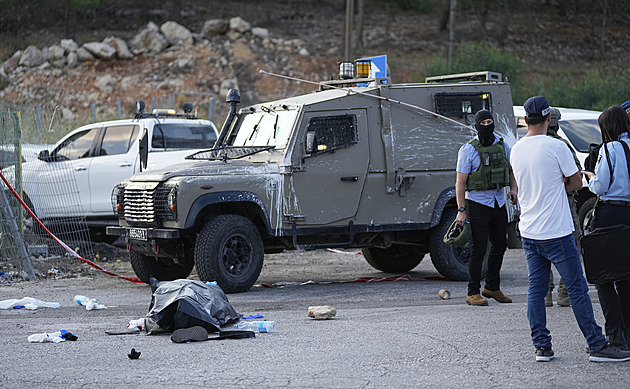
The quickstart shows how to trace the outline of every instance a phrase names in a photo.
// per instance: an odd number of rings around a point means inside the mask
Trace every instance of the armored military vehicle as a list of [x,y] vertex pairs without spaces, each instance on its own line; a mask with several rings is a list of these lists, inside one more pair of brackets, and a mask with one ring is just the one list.
[[121,183],[112,195],[113,205],[119,216],[120,227],[108,227],[108,234],[126,236],[132,266],[139,278],[148,283],[151,276],[163,281],[188,276],[194,265],[201,280],[216,281],[227,292],[245,291],[254,284],[260,274],[264,254],[294,249],[359,248],[370,265],[385,272],[398,273],[412,270],[428,252],[435,267],[447,279],[466,280],[469,246],[457,247],[443,243],[443,236],[456,215],[455,172],[458,149],[473,136],[474,115],[478,109],[490,109],[495,116],[496,130],[509,145],[516,142],[516,127],[509,84],[496,72],[479,72],[430,78],[424,83],[392,84],[390,77],[358,77],[321,82],[316,92],[238,109],[239,93],[233,89],[227,96],[231,109],[214,148],[187,156],[190,161],[161,170],[142,172]]

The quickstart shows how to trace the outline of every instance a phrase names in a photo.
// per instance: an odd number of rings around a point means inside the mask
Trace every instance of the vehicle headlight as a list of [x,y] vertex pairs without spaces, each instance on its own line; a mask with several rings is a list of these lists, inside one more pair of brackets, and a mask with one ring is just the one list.
[[166,185],[164,192],[166,196],[164,203],[164,220],[177,220],[177,205],[178,185]]
[[121,182],[113,188],[111,196],[111,201],[114,213],[115,214],[120,217],[124,217],[124,193],[126,185],[126,182]]

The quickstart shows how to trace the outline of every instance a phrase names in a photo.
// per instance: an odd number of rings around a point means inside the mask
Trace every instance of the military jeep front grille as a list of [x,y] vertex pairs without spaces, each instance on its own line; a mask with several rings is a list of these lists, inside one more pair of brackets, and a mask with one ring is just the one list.
[[172,188],[161,185],[155,188],[125,188],[124,195],[124,216],[127,221],[131,223],[137,222],[139,223],[160,224],[163,219],[172,219],[173,215],[167,204],[167,200]]

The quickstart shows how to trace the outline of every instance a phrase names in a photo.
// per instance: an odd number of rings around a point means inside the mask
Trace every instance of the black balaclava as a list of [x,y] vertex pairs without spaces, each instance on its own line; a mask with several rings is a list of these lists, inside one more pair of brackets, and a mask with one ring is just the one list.
[[[475,127],[478,133],[478,137],[480,142],[482,146],[486,147],[492,145],[495,139],[494,134],[494,130],[495,126],[493,117],[490,111],[486,110],[481,110],[476,113],[475,118]],[[489,125],[481,125],[480,122],[487,119],[492,119],[493,123]]]

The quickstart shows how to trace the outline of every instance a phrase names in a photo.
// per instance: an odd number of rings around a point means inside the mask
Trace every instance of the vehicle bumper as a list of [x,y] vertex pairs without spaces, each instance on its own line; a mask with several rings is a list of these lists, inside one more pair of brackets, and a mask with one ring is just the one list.
[[128,227],[108,226],[106,230],[106,235],[124,236],[128,239],[143,241],[147,241],[149,239],[179,239],[179,230],[175,229],[140,228],[132,227]]

